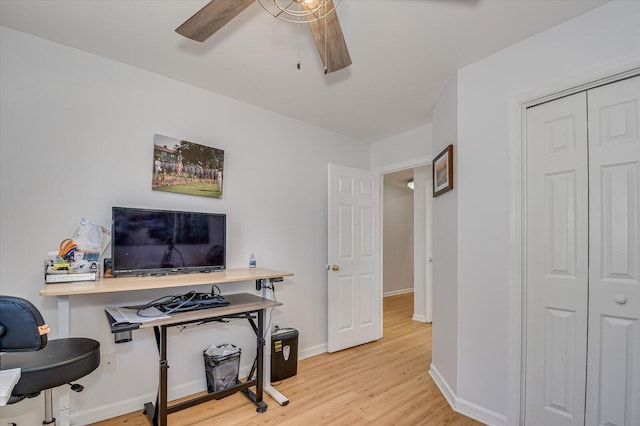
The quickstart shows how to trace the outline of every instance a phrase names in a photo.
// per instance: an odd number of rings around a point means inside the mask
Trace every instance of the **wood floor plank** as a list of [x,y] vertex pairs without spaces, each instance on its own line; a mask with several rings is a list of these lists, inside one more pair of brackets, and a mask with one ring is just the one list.
[[[276,387],[291,401],[287,406],[280,406],[266,394],[265,399],[269,406],[266,413],[257,413],[254,406],[241,394],[235,394],[218,401],[212,401],[169,415],[169,425],[174,426],[237,426],[268,425],[289,426],[342,425],[349,426],[372,425],[394,425],[403,426],[430,425],[469,426],[482,424],[452,411],[428,373],[431,357],[431,325],[413,321],[413,293],[408,293],[384,298],[384,337],[378,341],[331,354],[325,353],[300,361],[297,375],[284,381]],[[93,424],[96,426],[149,426],[148,419],[139,411]]]

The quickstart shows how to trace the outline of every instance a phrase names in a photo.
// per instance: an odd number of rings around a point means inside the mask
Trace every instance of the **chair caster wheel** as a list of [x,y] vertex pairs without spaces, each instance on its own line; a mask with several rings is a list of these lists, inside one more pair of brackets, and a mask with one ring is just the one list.
[[258,413],[262,413],[266,412],[268,407],[266,403],[264,402],[259,402],[257,406],[256,410]]

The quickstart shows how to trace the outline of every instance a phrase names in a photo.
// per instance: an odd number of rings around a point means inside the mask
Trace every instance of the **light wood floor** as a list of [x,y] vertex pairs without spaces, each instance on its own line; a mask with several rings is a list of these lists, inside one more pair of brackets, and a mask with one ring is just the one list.
[[[259,414],[243,394],[236,394],[218,401],[212,401],[169,415],[170,426],[203,425],[245,426],[250,425],[347,425],[351,426],[362,425],[447,425],[464,426],[481,424],[451,410],[428,373],[431,357],[431,325],[411,320],[413,309],[413,293],[384,298],[384,337],[378,341],[332,354],[326,353],[299,361],[297,375],[282,382],[277,388],[291,401],[287,406],[280,406],[265,393],[265,400],[269,406],[267,412]],[[97,426],[126,425],[131,426],[146,426],[150,423],[140,411],[93,424]]]

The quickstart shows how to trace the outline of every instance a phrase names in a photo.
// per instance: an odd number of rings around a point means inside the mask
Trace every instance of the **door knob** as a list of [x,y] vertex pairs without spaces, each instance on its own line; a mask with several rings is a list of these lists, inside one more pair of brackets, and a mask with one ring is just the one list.
[[340,270],[340,267],[337,265],[332,265],[331,267],[331,271],[336,272]]
[[617,295],[614,297],[614,301],[618,304],[622,305],[626,303],[627,301],[626,297],[623,295]]

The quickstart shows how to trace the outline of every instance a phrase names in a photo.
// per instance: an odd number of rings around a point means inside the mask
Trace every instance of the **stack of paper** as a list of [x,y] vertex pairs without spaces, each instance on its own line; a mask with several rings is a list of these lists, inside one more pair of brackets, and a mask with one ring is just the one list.
[[137,314],[138,308],[111,307],[113,308],[106,308],[106,310],[114,319],[116,324],[119,323],[140,323],[147,322],[159,319],[167,319],[171,317],[154,307],[148,308],[143,311],[143,316]]
[[15,385],[21,377],[21,371],[20,367],[15,369],[3,370],[0,371],[0,406],[5,406],[10,397],[12,391]]

